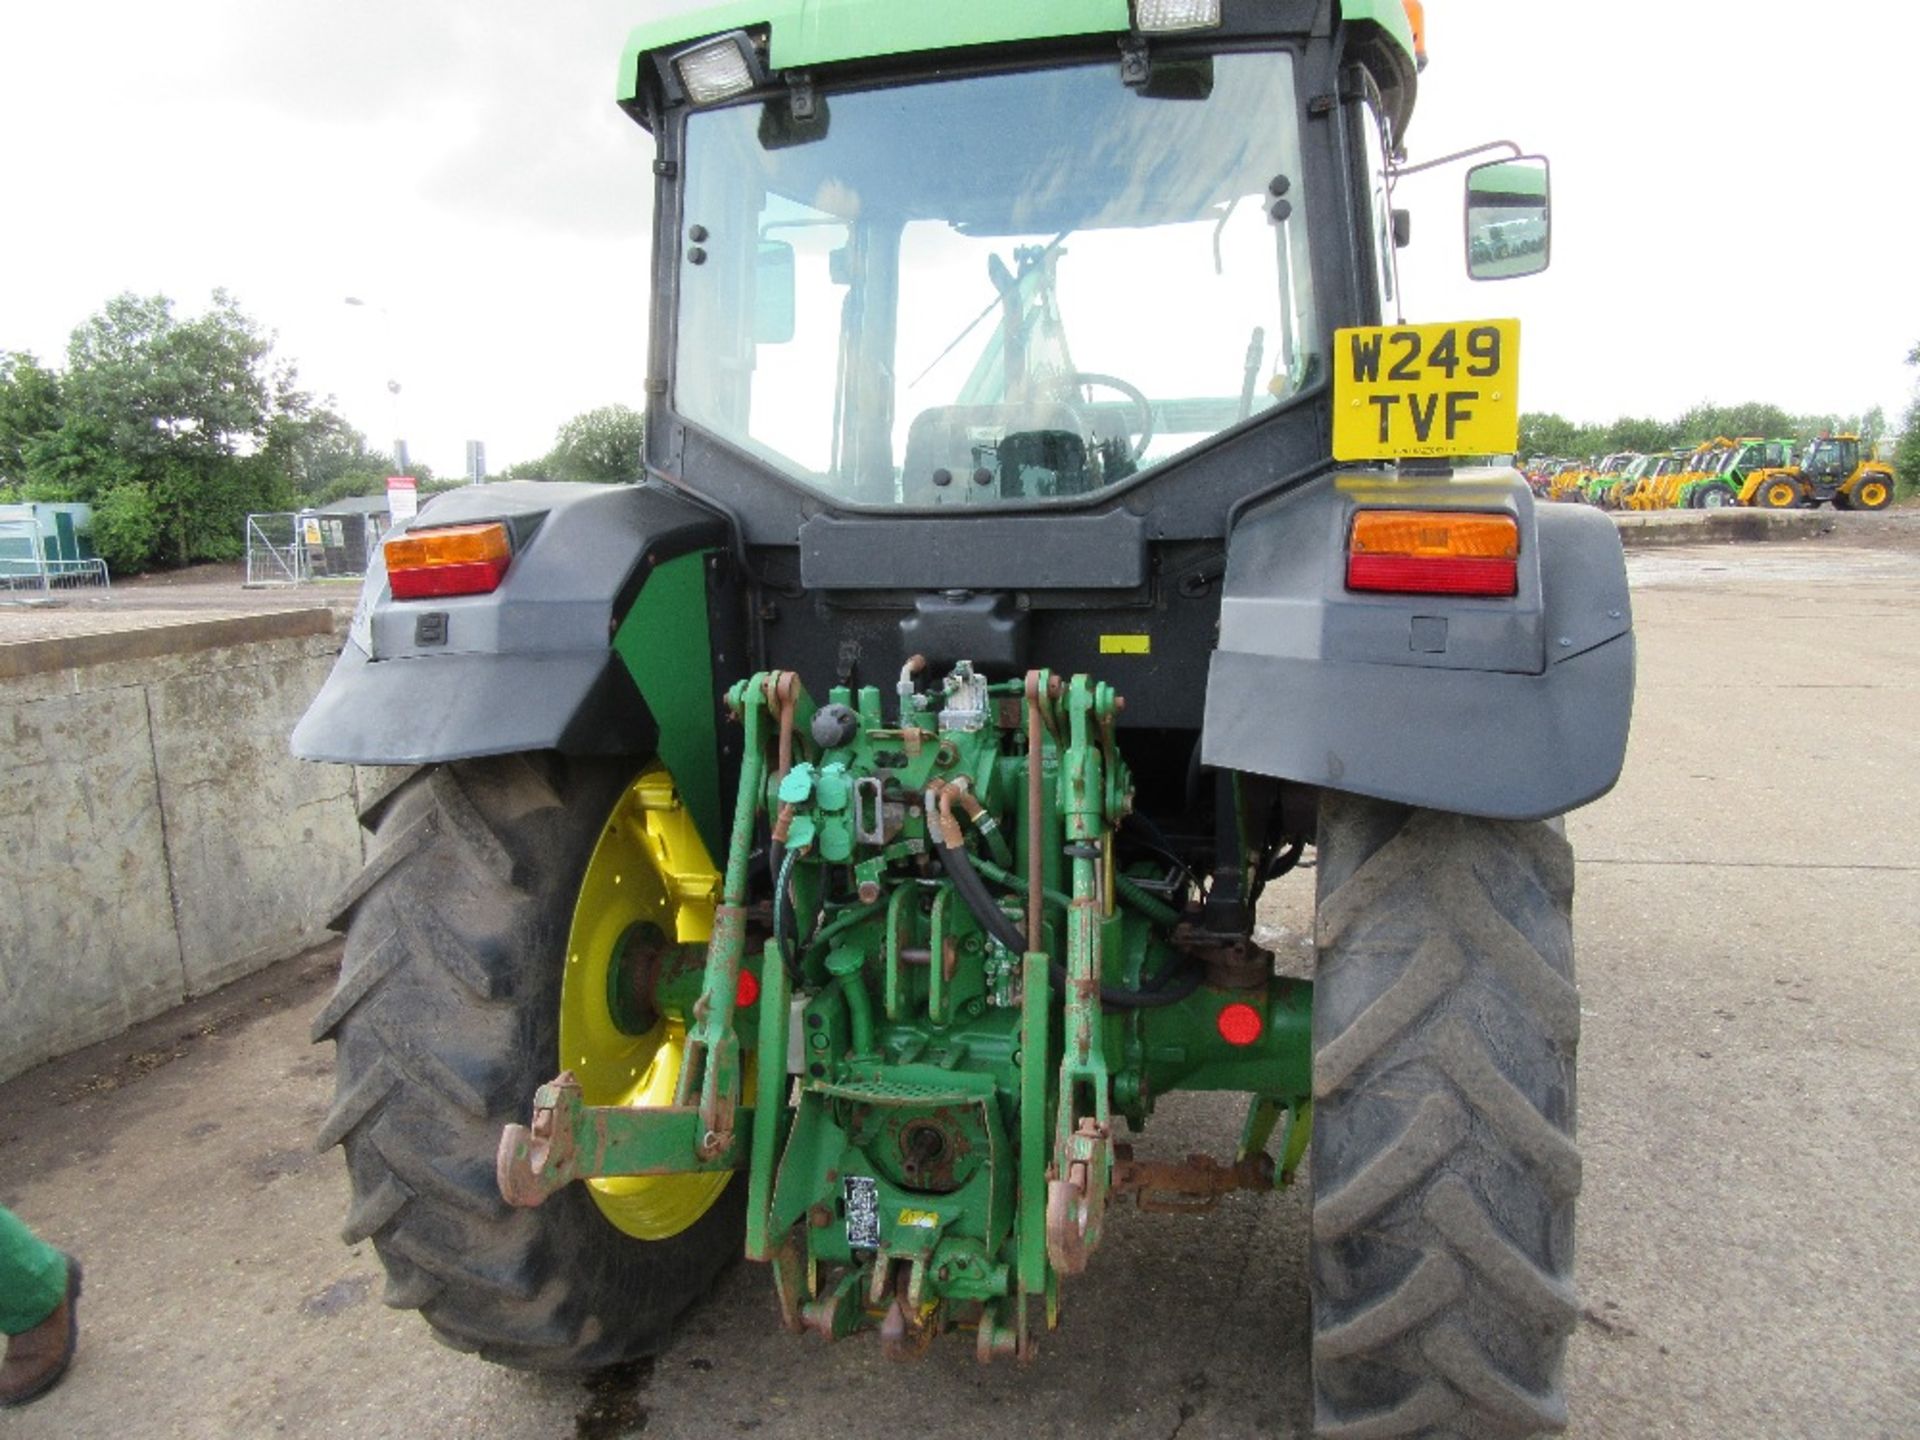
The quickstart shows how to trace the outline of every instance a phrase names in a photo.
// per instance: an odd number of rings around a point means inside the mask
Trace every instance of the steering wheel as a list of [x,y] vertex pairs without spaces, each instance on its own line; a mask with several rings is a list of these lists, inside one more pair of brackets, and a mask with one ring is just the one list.
[[[1132,384],[1115,376],[1093,372],[1074,372],[1068,379],[1068,383],[1076,394],[1084,387],[1103,387],[1118,391],[1130,402],[1138,422],[1129,426],[1123,434],[1137,435],[1130,448],[1130,459],[1137,461],[1142,457],[1153,437],[1153,411],[1151,402],[1144,392]],[[1090,424],[1087,431],[1099,438]]]

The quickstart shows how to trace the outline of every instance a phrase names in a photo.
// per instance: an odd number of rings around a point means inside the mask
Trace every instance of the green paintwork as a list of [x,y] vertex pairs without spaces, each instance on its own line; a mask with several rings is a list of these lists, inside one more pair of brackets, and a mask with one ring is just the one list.
[[[1136,1070],[1149,1097],[1177,1089],[1266,1093],[1272,1095],[1304,1095],[1310,1093],[1311,990],[1307,984],[1279,982],[1262,994],[1201,990],[1192,1003],[1145,1012],[1136,1037],[1142,1053]],[[1262,1010],[1264,1025],[1260,1038],[1246,1047],[1228,1046],[1220,1037],[1215,1018],[1229,1003],[1249,1003]],[[1143,1124],[1148,1113],[1144,1107],[1134,1112]]]
[[766,803],[768,705],[762,676],[735,684],[728,692],[728,707],[743,719],[746,741],[719,906],[715,912],[702,989],[687,1036],[685,1058],[676,1091],[676,1106],[687,1106],[697,1101],[702,1119],[700,1153],[732,1140],[731,1117],[742,1096],[741,1047],[734,1023],[739,975],[745,944],[748,872],[757,818]]
[[1415,54],[1413,31],[1403,0],[1341,0],[1340,7],[1341,19],[1347,23],[1372,23],[1381,27],[1411,59]]
[[[782,1063],[760,1065],[757,1078],[756,1113],[771,1117],[768,1123],[755,1129],[752,1139],[746,1231],[746,1255],[752,1260],[773,1260],[783,1241],[769,1223],[773,1176],[788,1135],[789,1115],[785,1106],[788,1077]],[[783,1056],[787,1053],[790,1019],[790,985],[786,969],[770,939],[762,960],[758,1050],[763,1056]]]
[[723,853],[718,755],[718,723],[707,609],[706,551],[669,560],[653,569],[612,642],[659,727],[658,757],[671,774],[710,854]]
[[769,66],[781,70],[887,55],[1081,35],[1127,31],[1131,23],[1127,0],[967,0],[963,3],[904,3],[900,0],[730,0],[642,23],[631,33],[622,57],[619,98],[626,101],[636,94],[640,56],[733,30],[764,26],[770,30]]
[[1048,1080],[1049,1038],[1051,1021],[1051,980],[1047,955],[1031,951],[1023,956],[1023,983],[1020,1064],[1020,1174],[1017,1266],[1022,1293],[1041,1293],[1045,1288],[1048,1268],[1044,1236],[1047,1112],[1045,1101]]
[[[1062,1276],[1077,1274],[1101,1239],[1115,1169],[1114,1123],[1143,1127],[1161,1096],[1180,1089],[1246,1092],[1254,1101],[1238,1161],[1267,1150],[1284,1115],[1275,1168],[1283,1179],[1300,1163],[1310,1123],[1311,986],[1277,976],[1238,990],[1188,982],[1157,1006],[1110,1006],[1103,989],[1154,989],[1180,963],[1172,943],[1187,897],[1155,895],[1152,861],[1129,878],[1106,869],[1134,784],[1115,736],[1121,701],[1111,686],[1078,674],[1057,687],[1039,671],[1036,692],[1049,696],[1039,738],[1041,855],[1029,856],[1025,682],[990,683],[963,662],[944,678],[924,674],[907,695],[836,687],[827,698],[858,719],[827,749],[812,736],[813,702],[792,676],[760,674],[733,685],[725,701],[744,728],[742,764],[721,897],[703,964],[671,963],[655,980],[653,1008],[688,1020],[686,1059],[670,1108],[589,1111],[563,1080],[541,1091],[576,1143],[525,1182],[543,1191],[589,1176],[747,1168],[746,1254],[770,1263],[788,1322],[839,1336],[908,1314],[937,1330],[984,1309],[977,1342],[989,1353],[1020,1353],[1030,1340],[1029,1302],[1056,1311]],[[792,896],[793,932],[764,944],[757,1006],[738,1012],[752,847],[777,822]],[[1010,949],[967,901],[945,864],[926,863],[950,810],[988,896],[1023,939],[1029,859],[1040,859],[1043,915],[1038,950]],[[1219,1032],[1224,1007],[1252,1005],[1264,1021],[1256,1040],[1234,1047]],[[792,753],[783,772],[777,759],[781,704],[792,707]],[[747,1085],[747,1051],[758,1050],[757,1081]]]
[[521,1184],[547,1194],[575,1180],[605,1175],[656,1176],[743,1168],[753,1145],[753,1110],[742,1110],[736,1117],[735,1144],[710,1156],[696,1156],[693,1150],[702,1127],[698,1110],[682,1107],[588,1106],[582,1102],[580,1085],[569,1074],[537,1088],[533,1102],[535,1113],[546,1112],[551,1118],[552,1144],[537,1150],[529,1134],[513,1135],[512,1160],[522,1171]]

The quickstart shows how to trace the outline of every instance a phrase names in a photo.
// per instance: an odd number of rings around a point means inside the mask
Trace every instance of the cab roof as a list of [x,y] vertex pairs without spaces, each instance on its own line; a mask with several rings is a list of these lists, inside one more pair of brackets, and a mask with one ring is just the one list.
[[904,53],[1127,31],[1132,25],[1128,0],[971,0],[962,3],[903,3],[899,0],[716,0],[644,22],[632,31],[623,54],[619,99],[635,97],[639,56],[734,30],[765,27],[769,33],[768,66],[782,70]]
[[[644,21],[632,31],[623,52],[617,98],[626,103],[638,97],[641,56],[736,30],[765,28],[769,38],[768,67],[778,71],[900,54],[1126,32],[1132,25],[1130,0],[941,0],[941,4],[899,0],[710,0],[694,4],[681,2],[672,12]],[[1404,0],[1338,0],[1342,21],[1376,25],[1401,53],[1409,80],[1413,71],[1416,41]],[[1223,0],[1228,5],[1247,4],[1250,0]]]

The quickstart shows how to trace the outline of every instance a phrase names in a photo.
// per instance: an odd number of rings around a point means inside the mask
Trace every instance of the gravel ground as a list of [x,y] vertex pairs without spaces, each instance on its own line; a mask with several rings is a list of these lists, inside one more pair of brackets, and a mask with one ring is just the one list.
[[[1586,1312],[1571,1349],[1572,1434],[1582,1440],[1658,1437],[1907,1437],[1920,1428],[1920,1126],[1909,1103],[1920,1007],[1920,556],[1846,542],[1664,551],[1634,557],[1641,688],[1626,779],[1569,823],[1581,860],[1576,914],[1583,985],[1581,1282]],[[1033,1367],[978,1369],[964,1340],[943,1341],[915,1370],[885,1364],[872,1342],[825,1348],[780,1333],[765,1272],[739,1265],[659,1360],[585,1381],[508,1373],[438,1347],[415,1316],[382,1308],[376,1257],[335,1239],[347,1203],[341,1163],[307,1144],[331,1097],[330,1054],[305,1042],[336,957],[323,950],[0,1088],[0,1200],[88,1260],[81,1355],[63,1387],[0,1423],[8,1440],[84,1436],[615,1437],[822,1436],[1296,1437],[1307,1421],[1305,1196],[1232,1196],[1208,1218],[1120,1215],[1086,1276],[1068,1286],[1066,1320]],[[1229,1146],[1236,1117],[1224,1103],[1191,1097],[1162,1109],[1142,1151]],[[1266,919],[1304,934],[1304,893],[1295,885]]]

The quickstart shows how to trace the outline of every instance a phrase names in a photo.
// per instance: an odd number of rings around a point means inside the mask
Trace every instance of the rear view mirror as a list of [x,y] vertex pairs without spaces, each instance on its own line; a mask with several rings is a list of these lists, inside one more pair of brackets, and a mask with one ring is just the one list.
[[1465,218],[1468,275],[1475,280],[1503,279],[1535,274],[1547,268],[1550,256],[1550,195],[1548,163],[1544,157],[1532,156],[1480,164],[1467,172]]
[[756,344],[785,344],[793,339],[795,327],[795,253],[791,244],[782,241],[762,239],[759,243],[755,277],[753,339]]

